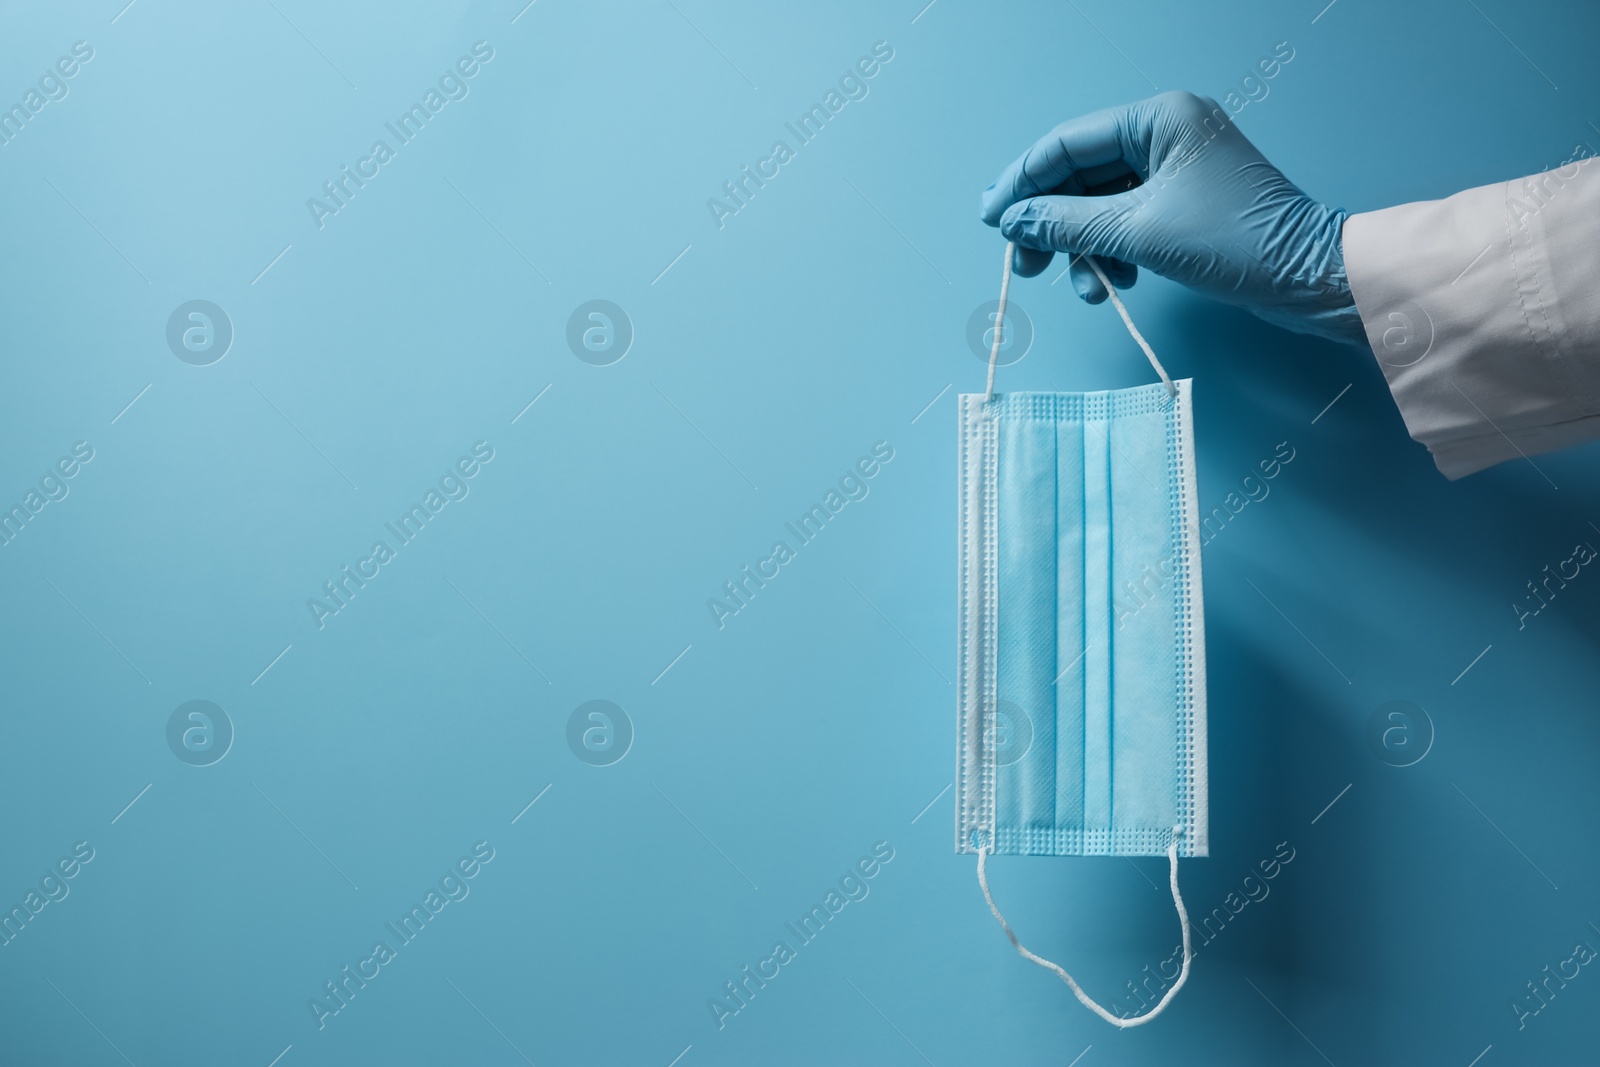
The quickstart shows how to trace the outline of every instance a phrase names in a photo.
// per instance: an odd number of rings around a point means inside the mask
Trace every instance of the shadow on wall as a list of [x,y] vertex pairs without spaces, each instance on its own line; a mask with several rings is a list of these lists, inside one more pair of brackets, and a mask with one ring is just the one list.
[[[1270,501],[1241,514],[1205,549],[1214,869],[1191,879],[1197,913],[1256,842],[1291,840],[1298,857],[1271,901],[1240,915],[1228,939],[1209,951],[1235,958],[1243,970],[1283,979],[1281,1008],[1312,1034],[1328,1033],[1330,1054],[1389,1056],[1397,1050],[1352,1048],[1363,1037],[1328,1021],[1357,1016],[1387,1020],[1379,1033],[1425,1032],[1449,1018],[1469,1019],[1462,1040],[1502,1041],[1518,1030],[1507,1001],[1585,930],[1580,915],[1562,910],[1555,883],[1593,883],[1597,862],[1566,847],[1600,806],[1600,720],[1591,695],[1600,681],[1593,652],[1600,640],[1600,577],[1571,576],[1574,542],[1600,547],[1599,444],[1506,464],[1453,483],[1438,474],[1425,449],[1410,439],[1371,355],[1276,330],[1240,312],[1193,297],[1175,301],[1167,328],[1175,339],[1204,337],[1207,352],[1176,372],[1196,375],[1201,507],[1218,502],[1250,462],[1287,436],[1298,450],[1293,465],[1273,483]],[[1414,767],[1395,767],[1373,750],[1368,721],[1383,701],[1413,699],[1432,716],[1434,749]],[[1441,976],[1420,1000],[1410,978],[1384,962],[1432,957]],[[1512,609],[1532,581],[1545,589],[1548,606],[1527,620]],[[1561,818],[1540,800],[1559,781]],[[1351,389],[1312,426],[1309,420],[1349,382]],[[1348,783],[1352,789],[1317,824],[1310,822]]]

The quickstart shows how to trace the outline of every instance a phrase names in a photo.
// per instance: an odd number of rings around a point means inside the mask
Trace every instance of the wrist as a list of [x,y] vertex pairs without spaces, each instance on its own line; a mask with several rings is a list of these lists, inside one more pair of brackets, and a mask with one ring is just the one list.
[[1284,323],[1292,330],[1356,346],[1364,350],[1369,348],[1364,325],[1349,282],[1343,250],[1343,225],[1350,214],[1342,209],[1324,209],[1326,216],[1321,225],[1322,265],[1312,289],[1301,302],[1296,322]]
[[1331,215],[1332,228],[1331,259],[1328,286],[1333,299],[1320,324],[1323,328],[1322,335],[1336,341],[1342,341],[1366,350],[1370,349],[1364,324],[1350,286],[1344,253],[1343,227],[1350,214],[1342,209],[1333,209]]

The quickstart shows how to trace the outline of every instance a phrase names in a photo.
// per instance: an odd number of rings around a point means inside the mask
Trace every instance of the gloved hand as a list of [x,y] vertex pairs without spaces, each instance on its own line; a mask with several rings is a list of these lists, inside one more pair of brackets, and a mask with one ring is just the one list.
[[1139,265],[1291,330],[1368,346],[1345,272],[1340,230],[1348,213],[1315,203],[1263,157],[1214,100],[1177,90],[1070,120],[1051,131],[1005,170],[982,195],[982,219],[1018,245],[1013,269],[1025,277],[1043,272],[1056,251],[1075,255],[1070,269],[1075,290],[1091,304],[1103,301],[1108,293],[1081,256],[1093,255],[1116,288],[1134,285]]

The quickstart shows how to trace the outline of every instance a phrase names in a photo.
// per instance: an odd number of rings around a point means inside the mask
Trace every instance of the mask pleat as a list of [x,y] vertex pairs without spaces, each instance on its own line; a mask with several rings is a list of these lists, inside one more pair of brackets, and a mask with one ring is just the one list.
[[1113,803],[1120,850],[1137,845],[1153,850],[1163,846],[1179,814],[1174,806],[1178,738],[1174,732],[1176,649],[1173,567],[1174,533],[1169,493],[1171,473],[1167,453],[1171,409],[1125,415],[1109,424],[1111,465],[1109,494],[1116,502],[1118,526],[1111,568],[1111,629],[1116,652],[1112,658],[1113,754]]
[[1058,851],[1082,832],[1084,809],[1085,609],[1084,586],[1084,429],[1081,421],[1060,420],[1053,427],[1057,442],[1057,638],[1053,688],[1057,737],[1055,821]]
[[[1052,692],[1056,643],[1056,446],[1054,425],[1042,419],[1003,419],[999,426],[998,598],[1001,605],[997,681],[999,708],[996,727],[997,798],[1004,798],[999,822],[1020,828],[1024,838],[1018,846],[1029,852],[1048,846],[1054,824],[1056,738]],[[1016,806],[1007,812],[1005,802]]]
[[1111,594],[1110,575],[1113,535],[1110,484],[1110,452],[1105,415],[1106,394],[1098,393],[1084,397],[1084,519],[1085,543],[1082,599],[1085,605],[1084,708],[1084,838],[1081,850],[1088,853],[1105,852],[1106,834],[1112,824],[1113,781],[1112,686],[1111,665],[1115,654],[1108,607]]

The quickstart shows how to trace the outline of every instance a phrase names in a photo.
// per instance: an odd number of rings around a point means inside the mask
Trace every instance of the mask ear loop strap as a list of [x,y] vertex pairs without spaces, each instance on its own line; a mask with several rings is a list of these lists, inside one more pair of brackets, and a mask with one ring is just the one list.
[[1165,386],[1170,397],[1176,399],[1178,391],[1154,353],[1151,347],[1134,324],[1118,293],[1093,257],[1086,255],[1082,257],[1105,287],[1112,303],[1132,336],[1144,353]]
[[1177,868],[1178,840],[1182,827],[1173,828],[1173,836],[1168,851],[1171,891],[1181,924],[1183,957],[1180,975],[1155,1006],[1142,1015],[1124,1018],[1113,1015],[1089,997],[1068,972],[1057,964],[1035,954],[1022,945],[993,901],[986,878],[986,858],[992,849],[992,845],[978,849],[978,880],[989,908],[1020,955],[1031,962],[1054,972],[1068,985],[1081,1003],[1107,1022],[1121,1029],[1131,1028],[1149,1022],[1161,1014],[1186,982],[1189,975],[1192,957],[1190,921],[1178,887]]
[[[1081,257],[1090,267],[1105,287],[1112,303],[1132,336],[1144,353],[1172,398],[1176,399],[1178,390],[1155,355],[1151,347],[1134,324],[1117,291],[1094,258],[1086,255]],[[995,372],[999,350],[1003,342],[1004,325],[1015,244],[1008,241],[1005,250],[1001,290],[995,322],[995,330],[988,365],[985,403],[993,397]]]
[[988,364],[985,403],[993,398],[995,373],[998,354],[1003,342],[1004,325],[1008,299],[1009,284],[1011,279],[1014,248],[1014,242],[1008,242],[1005,248],[1001,290],[995,320],[994,338]]

